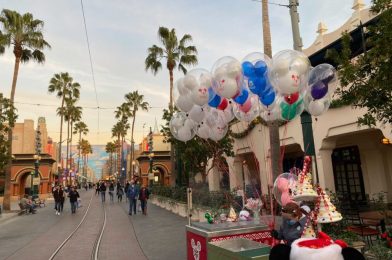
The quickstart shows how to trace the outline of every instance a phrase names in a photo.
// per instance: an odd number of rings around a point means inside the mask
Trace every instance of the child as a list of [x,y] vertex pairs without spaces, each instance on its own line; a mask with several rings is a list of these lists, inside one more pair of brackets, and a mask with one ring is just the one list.
[[284,240],[289,246],[295,240],[301,237],[304,229],[307,222],[308,208],[310,212],[309,207],[305,206],[301,207],[297,204],[293,202],[289,202],[286,206],[282,208],[282,216],[283,220],[279,231],[275,230],[272,230],[271,234],[273,238],[280,240]]

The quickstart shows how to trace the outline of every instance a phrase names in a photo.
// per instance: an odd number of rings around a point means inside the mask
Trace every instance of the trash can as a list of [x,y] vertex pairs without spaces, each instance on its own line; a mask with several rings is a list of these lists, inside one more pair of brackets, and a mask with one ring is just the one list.
[[270,246],[265,244],[259,243],[248,239],[240,238],[230,239],[221,241],[211,242],[208,243],[208,259],[211,260],[227,259],[231,259],[248,260],[246,259],[268,260],[270,250]]

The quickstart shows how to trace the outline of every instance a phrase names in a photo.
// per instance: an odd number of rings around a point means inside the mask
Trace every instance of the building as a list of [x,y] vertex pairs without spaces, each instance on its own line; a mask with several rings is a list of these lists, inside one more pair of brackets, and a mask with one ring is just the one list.
[[[171,182],[170,178],[172,177],[170,154],[170,143],[164,142],[165,137],[159,132],[158,127],[156,121],[153,133],[152,134],[153,148],[152,152],[149,151],[148,136],[144,137],[142,141],[139,145],[139,149],[135,151],[135,155],[136,161],[132,164],[135,168],[135,174],[141,179],[141,183],[148,186],[149,184],[149,180],[153,180],[154,184],[169,186]],[[150,158],[152,158],[153,164],[153,174],[149,176],[150,166]],[[131,163],[130,161],[129,165],[130,167]]]
[[13,132],[13,138],[12,142],[13,156],[11,172],[11,196],[15,199],[19,199],[19,197],[30,193],[32,185],[37,187],[36,189],[41,197],[46,197],[51,191],[51,186],[56,180],[56,168],[55,159],[57,152],[56,146],[48,136],[45,118],[41,117],[38,120],[38,124],[41,134],[41,152],[39,160],[39,176],[36,178],[32,178],[35,168],[34,164],[38,158],[36,154],[36,129],[34,126],[34,121],[29,119],[26,120],[22,123],[16,123]]
[[[376,127],[370,128],[363,126],[358,126],[356,119],[365,113],[365,109],[355,109],[349,106],[345,106],[337,108],[331,108],[324,114],[317,118],[313,117],[313,132],[315,145],[317,170],[320,186],[338,192],[349,199],[359,201],[383,191],[387,191],[392,184],[392,145],[383,144],[382,140],[392,140],[392,130],[391,125],[385,125],[378,123]],[[230,188],[242,188],[246,186],[255,187],[264,194],[268,194],[268,184],[272,185],[271,171],[269,153],[269,136],[268,129],[265,125],[259,124],[252,128],[247,123],[239,122],[232,125],[231,129],[233,133],[244,133],[248,130],[248,134],[241,138],[235,138],[234,148],[235,157],[227,159],[229,170]],[[361,0],[355,0],[352,8],[353,13],[350,19],[333,32],[327,33],[327,26],[321,22],[316,30],[318,34],[313,44],[304,50],[314,66],[323,62],[326,49],[335,47],[339,42],[342,32],[347,31],[354,34],[358,32],[360,26],[373,22],[374,15],[366,8]],[[301,167],[305,149],[300,117],[292,121],[280,127],[280,134],[281,148],[284,154],[283,167],[285,172],[294,166]],[[209,174],[208,179],[210,190],[220,189],[220,184],[224,173],[218,169],[214,169],[214,174]],[[392,193],[387,193],[387,200],[392,203]]]

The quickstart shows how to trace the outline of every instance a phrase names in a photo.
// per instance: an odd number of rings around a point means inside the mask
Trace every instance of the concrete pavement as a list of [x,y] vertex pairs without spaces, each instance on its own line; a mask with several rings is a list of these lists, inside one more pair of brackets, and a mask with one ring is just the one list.
[[120,203],[116,202],[111,203],[107,200],[103,209],[99,196],[94,196],[93,191],[80,191],[82,198],[83,207],[79,209],[76,214],[71,214],[68,199],[65,203],[64,213],[60,216],[54,215],[53,202],[49,202],[45,208],[40,208],[37,214],[10,217],[6,220],[0,220],[0,259],[47,259],[64,240],[78,225],[86,212],[88,203],[91,198],[91,205],[84,222],[56,256],[55,259],[87,259],[91,257],[92,250],[103,223],[104,207],[106,211],[106,225],[99,250],[98,259],[133,259],[137,260],[152,259],[186,259],[185,226],[187,220],[149,203],[148,217],[140,214],[128,216],[128,203],[124,202]]

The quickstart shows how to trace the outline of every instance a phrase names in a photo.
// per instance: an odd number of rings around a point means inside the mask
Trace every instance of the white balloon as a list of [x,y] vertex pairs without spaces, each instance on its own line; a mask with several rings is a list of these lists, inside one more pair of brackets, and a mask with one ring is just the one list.
[[189,89],[186,88],[183,82],[184,78],[181,78],[177,80],[177,85],[176,83],[177,89],[180,95],[185,95],[189,93],[190,92]]
[[200,138],[207,139],[210,137],[210,132],[211,130],[209,126],[204,122],[203,122],[198,126],[197,133],[197,134]]
[[271,109],[267,109],[262,111],[260,115],[262,119],[263,119],[267,122],[278,120],[281,120],[281,110],[279,104]]
[[180,95],[176,101],[176,105],[181,111],[188,112],[192,109],[193,105],[194,105],[192,101],[190,93],[186,95]]
[[310,114],[314,116],[320,116],[325,110],[325,106],[323,101],[321,100],[314,100],[310,102],[307,109]]
[[188,128],[190,130],[196,127],[197,123],[191,119],[186,119],[184,123],[184,127]]
[[192,140],[192,136],[191,129],[190,129],[187,127],[183,127],[178,130],[178,140],[185,142],[190,140],[191,138]]
[[179,127],[183,126],[184,123],[182,119],[181,118],[177,118],[173,117],[171,121],[171,125],[175,128],[181,128]]
[[223,57],[216,61],[213,67],[212,72],[214,81],[213,87],[215,92],[222,97],[231,98],[237,95],[243,82],[241,63],[233,57],[227,57]]
[[198,86],[192,90],[192,101],[196,104],[200,106],[206,105],[207,104],[209,100],[209,96],[208,87],[205,85],[200,85]]
[[231,76],[233,78],[240,77],[242,73],[242,69],[240,61],[234,60],[230,62],[229,62],[227,66],[227,75]]
[[215,125],[219,118],[219,114],[218,110],[214,108],[210,108],[206,115],[205,120],[206,123],[210,128],[214,126]]
[[194,105],[192,109],[189,111],[188,116],[191,119],[198,123],[199,123],[204,119],[205,115],[205,109],[197,105]]
[[183,82],[184,86],[190,90],[192,90],[197,87],[198,84],[197,81],[196,77],[188,73],[187,74],[184,78]]
[[209,137],[211,140],[218,141],[224,138],[228,130],[228,125],[223,122],[220,120],[211,128],[210,137]]
[[234,118],[235,116],[233,112],[233,107],[230,102],[229,102],[228,106],[227,106],[224,111],[223,109],[224,116],[226,123],[227,123],[231,122]]

